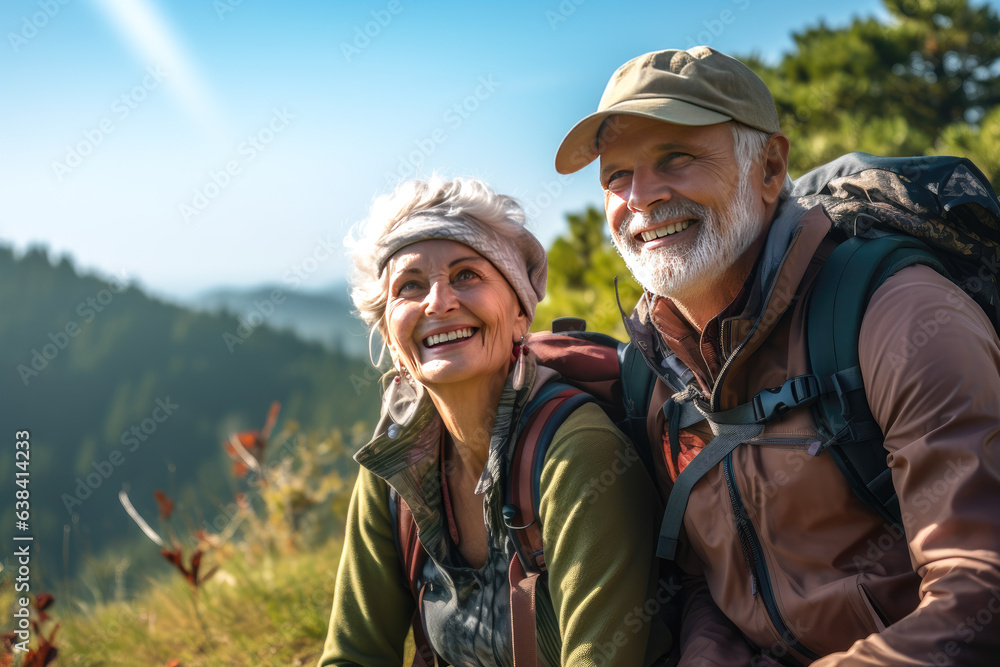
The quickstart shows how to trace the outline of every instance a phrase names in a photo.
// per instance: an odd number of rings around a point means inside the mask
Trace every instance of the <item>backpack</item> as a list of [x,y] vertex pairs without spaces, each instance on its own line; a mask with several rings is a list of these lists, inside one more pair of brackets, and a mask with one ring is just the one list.
[[721,435],[712,440],[679,475],[670,495],[661,527],[658,555],[673,560],[689,493],[697,481],[735,448],[752,424],[762,425],[796,408],[810,408],[824,441],[812,444],[811,455],[828,450],[856,495],[889,522],[901,527],[900,510],[887,462],[883,435],[867,404],[859,363],[858,344],[861,322],[871,295],[887,278],[908,265],[926,264],[950,279],[978,303],[1000,334],[1000,300],[997,275],[1000,265],[1000,202],[983,173],[968,159],[943,156],[908,158],[883,158],[853,152],[811,172],[796,181],[793,194],[805,208],[821,204],[835,225],[832,233],[844,237],[820,269],[807,306],[807,345],[811,373],[787,380],[782,386],[761,391],[747,403],[719,413],[708,413],[681,391],[668,404],[672,432],[706,418]]
[[[585,331],[585,321],[574,318],[558,318],[552,322],[553,333],[532,333],[531,349],[540,364],[556,371],[562,376],[544,384],[522,410],[515,428],[518,435],[512,456],[501,480],[504,496],[502,515],[516,554],[511,562],[508,576],[511,590],[511,633],[515,664],[536,664],[536,646],[534,604],[537,583],[546,570],[541,528],[539,523],[540,479],[547,451],[555,433],[569,415],[582,405],[591,402],[598,404],[625,435],[631,438],[641,461],[652,475],[652,459],[645,428],[645,418],[656,377],[633,346],[603,334]],[[417,606],[412,623],[416,655],[413,664],[418,667],[436,665],[437,659],[427,639],[419,616],[422,588],[417,584],[428,556],[418,540],[415,521],[405,502],[390,487],[390,505],[398,554]]]

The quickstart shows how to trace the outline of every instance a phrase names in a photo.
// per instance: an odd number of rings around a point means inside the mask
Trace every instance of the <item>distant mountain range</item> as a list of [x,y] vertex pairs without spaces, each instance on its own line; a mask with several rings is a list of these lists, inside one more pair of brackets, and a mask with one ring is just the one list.
[[227,313],[245,320],[266,309],[276,289],[280,291],[280,303],[274,303],[274,311],[267,319],[267,325],[277,330],[290,331],[305,341],[316,342],[331,350],[338,350],[355,357],[367,358],[368,333],[363,323],[351,313],[353,309],[345,283],[316,292],[294,291],[279,285],[244,289],[234,288],[211,289],[181,301],[183,306],[210,313]]

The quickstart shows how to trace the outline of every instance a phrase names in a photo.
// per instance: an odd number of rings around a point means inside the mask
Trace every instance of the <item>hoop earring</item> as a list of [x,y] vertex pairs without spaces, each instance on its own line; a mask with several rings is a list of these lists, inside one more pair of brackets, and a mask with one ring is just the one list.
[[386,349],[386,342],[384,338],[382,338],[382,343],[379,356],[377,361],[374,359],[371,346],[373,337],[376,332],[377,327],[373,325],[369,334],[368,345],[369,359],[373,366],[377,369],[381,367]]
[[527,353],[525,342],[525,336],[522,335],[518,344],[516,345],[517,349],[515,353],[517,357],[514,368],[512,386],[515,391],[519,390],[523,387],[526,373],[524,359]]

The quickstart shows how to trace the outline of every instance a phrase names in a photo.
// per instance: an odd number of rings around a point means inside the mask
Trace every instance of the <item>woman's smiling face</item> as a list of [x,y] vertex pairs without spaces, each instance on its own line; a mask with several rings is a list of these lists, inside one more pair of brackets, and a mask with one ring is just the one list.
[[395,360],[407,368],[415,380],[427,387],[449,383],[475,381],[503,383],[508,373],[513,344],[527,332],[529,324],[509,283],[491,263],[476,251],[458,242],[447,240],[427,240],[407,246],[392,256],[388,262],[389,292],[385,314],[389,345]]

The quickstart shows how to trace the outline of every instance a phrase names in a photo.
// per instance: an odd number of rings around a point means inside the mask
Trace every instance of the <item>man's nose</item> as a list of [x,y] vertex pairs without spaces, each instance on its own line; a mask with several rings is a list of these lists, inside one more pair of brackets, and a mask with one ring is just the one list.
[[631,185],[626,205],[631,213],[644,213],[669,200],[672,196],[672,191],[663,178],[658,176],[648,169],[637,169],[633,172]]

